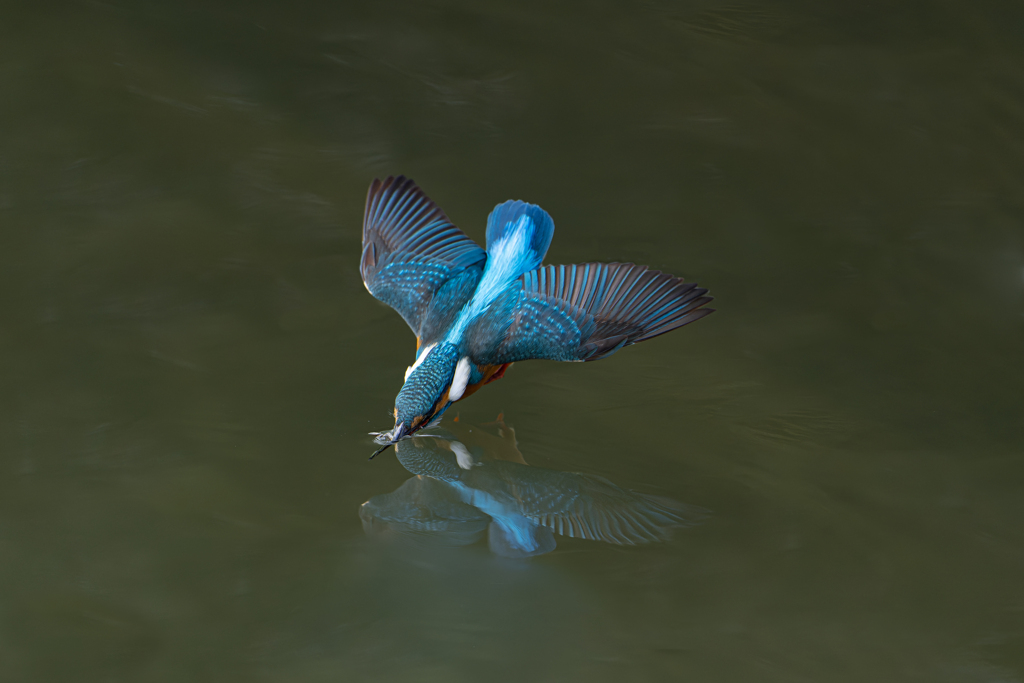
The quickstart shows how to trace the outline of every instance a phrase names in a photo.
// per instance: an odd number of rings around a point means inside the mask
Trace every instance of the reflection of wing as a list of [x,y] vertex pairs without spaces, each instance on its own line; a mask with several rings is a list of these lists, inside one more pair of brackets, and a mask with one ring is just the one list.
[[489,533],[492,549],[500,554],[537,554],[554,548],[537,526],[562,535],[622,545],[634,545],[665,540],[674,528],[695,525],[707,517],[707,511],[666,498],[626,490],[597,475],[556,471],[507,461],[475,458],[469,468],[460,466],[456,452],[467,448],[453,439],[421,437],[401,441],[396,448],[400,463],[425,481],[436,479],[436,485],[446,487],[448,496],[455,496],[493,520]]
[[511,494],[519,501],[521,513],[561,535],[624,545],[633,545],[665,540],[673,527],[693,526],[708,515],[704,509],[682,504],[670,499],[626,490],[601,477],[593,475],[520,467],[513,472],[503,467],[502,478],[509,481]]
[[700,308],[710,300],[705,289],[676,277],[629,263],[588,263],[568,266],[545,266],[529,272],[501,296],[473,324],[465,336],[470,341],[469,354],[476,364],[486,365],[507,363],[530,359],[546,359],[564,361],[589,361],[606,357],[622,347],[652,338],[694,321],[713,311]]
[[486,252],[455,226],[438,206],[432,202],[412,180],[399,176],[373,181],[368,193],[363,224],[363,248],[360,270],[365,285],[372,295],[399,312],[423,344],[433,343],[472,295],[486,260]]
[[466,545],[480,540],[491,519],[473,506],[465,504],[450,486],[440,481],[425,477],[412,477],[392,493],[375,496],[361,506],[359,512],[366,535],[383,536],[396,536],[412,540],[440,542],[449,545]]

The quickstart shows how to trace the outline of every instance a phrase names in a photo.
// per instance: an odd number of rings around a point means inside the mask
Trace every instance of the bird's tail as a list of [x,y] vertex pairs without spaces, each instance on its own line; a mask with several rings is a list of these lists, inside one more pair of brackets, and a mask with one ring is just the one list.
[[[488,255],[492,258],[496,257],[514,260],[514,264],[508,273],[513,279],[539,266],[546,254],[553,236],[554,224],[549,214],[538,206],[520,201],[510,201],[497,205],[489,216],[486,234]],[[517,244],[513,254],[503,250],[498,245]],[[505,252],[499,255],[499,251]]]
[[550,530],[527,518],[517,515],[493,517],[488,529],[488,543],[492,552],[505,557],[522,558],[548,553],[555,549],[556,543]]

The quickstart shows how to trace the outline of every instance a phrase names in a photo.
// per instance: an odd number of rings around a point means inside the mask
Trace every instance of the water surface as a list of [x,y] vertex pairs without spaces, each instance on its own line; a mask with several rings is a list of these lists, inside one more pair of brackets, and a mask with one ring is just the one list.
[[[15,681],[926,681],[1003,682],[1024,680],[1024,345],[1024,12],[1004,3],[668,3],[170,3],[119,1],[5,5],[0,42],[0,679]],[[410,174],[470,236],[482,241],[486,212],[509,197],[542,204],[557,225],[548,261],[634,260],[709,286],[717,314],[593,364],[524,363],[450,412],[469,424],[487,424],[503,413],[529,466],[602,478],[621,488],[706,509],[711,516],[662,542],[633,547],[559,536],[554,550],[523,561],[492,554],[485,540],[463,545],[392,543],[364,532],[359,506],[410,479],[392,451],[370,463],[370,431],[391,427],[390,409],[415,342],[400,317],[367,295],[358,276],[362,203],[372,177]]]

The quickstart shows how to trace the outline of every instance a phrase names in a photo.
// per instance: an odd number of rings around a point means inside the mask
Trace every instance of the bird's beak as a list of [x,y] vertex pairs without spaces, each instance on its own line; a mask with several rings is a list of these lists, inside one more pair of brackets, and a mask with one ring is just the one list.
[[375,441],[382,446],[369,457],[370,461],[377,455],[385,450],[389,447],[396,444],[408,435],[409,430],[405,422],[394,425],[394,429],[389,432],[380,433],[375,436]]

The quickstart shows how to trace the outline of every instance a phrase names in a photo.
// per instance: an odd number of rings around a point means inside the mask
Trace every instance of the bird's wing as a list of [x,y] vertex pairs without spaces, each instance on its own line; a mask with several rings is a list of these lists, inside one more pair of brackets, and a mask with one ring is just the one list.
[[374,297],[395,309],[405,320],[422,344],[433,343],[472,295],[486,260],[486,252],[454,225],[440,208],[410,179],[399,176],[373,180],[368,192],[363,225],[363,247],[360,270],[366,288]]
[[608,356],[622,347],[655,337],[694,321],[713,311],[702,307],[711,300],[706,289],[673,276],[630,263],[587,263],[574,265],[544,266],[527,273],[501,295],[471,325],[466,334],[467,353],[477,364],[499,364],[531,359],[546,359],[562,361],[592,361]]

